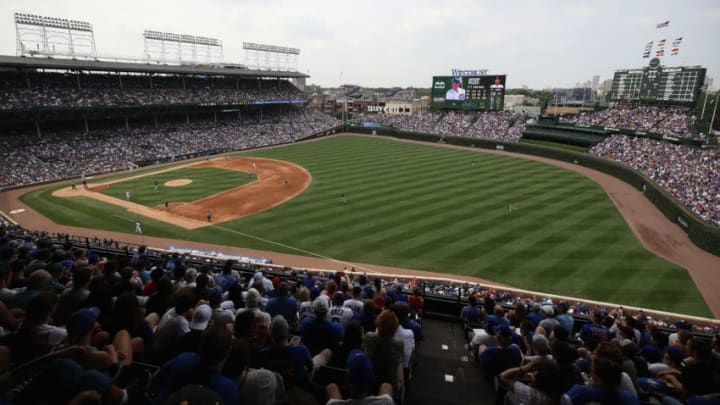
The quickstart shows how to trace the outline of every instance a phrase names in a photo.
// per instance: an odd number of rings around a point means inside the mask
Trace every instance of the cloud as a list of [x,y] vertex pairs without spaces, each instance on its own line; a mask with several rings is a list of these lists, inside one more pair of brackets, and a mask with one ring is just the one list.
[[593,17],[597,15],[599,10],[594,7],[585,5],[581,5],[568,9],[565,14],[569,16],[578,17]]

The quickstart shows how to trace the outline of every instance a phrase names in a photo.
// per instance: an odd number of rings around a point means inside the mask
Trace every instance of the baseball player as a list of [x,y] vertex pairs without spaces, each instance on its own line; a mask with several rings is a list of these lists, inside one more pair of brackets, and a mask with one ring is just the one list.
[[71,188],[72,190],[76,190],[77,189],[76,186],[75,182],[71,182]]
[[128,201],[130,201],[131,194],[130,191],[126,191],[125,194],[127,202]]
[[154,180],[153,182],[154,186],[154,190],[157,191],[158,191],[159,185],[157,180]]
[[509,212],[511,212],[515,210],[516,209],[514,201],[511,200],[508,207]]
[[211,222],[212,216],[212,215],[211,211],[208,210],[206,215],[207,219],[207,222]]
[[345,204],[347,203],[347,199],[345,195],[346,194],[342,194],[341,199],[341,204]]
[[169,210],[169,202],[166,200],[164,203],[164,212],[168,212]]
[[284,186],[287,187],[288,185],[289,184],[287,179],[285,179],[284,182]]
[[252,163],[253,168],[256,169],[256,163],[254,160]]
[[138,234],[142,235],[141,223],[139,219],[137,219],[135,223],[135,233]]

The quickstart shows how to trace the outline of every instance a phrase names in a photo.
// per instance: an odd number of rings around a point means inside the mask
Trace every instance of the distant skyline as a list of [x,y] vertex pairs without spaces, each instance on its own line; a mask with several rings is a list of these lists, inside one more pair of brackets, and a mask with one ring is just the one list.
[[[4,0],[0,8],[0,54],[13,55],[17,52],[13,13],[20,12],[88,21],[93,24],[98,56],[117,55],[141,58],[143,50],[142,32],[146,29],[212,37],[223,40],[225,63],[245,63],[242,41],[300,48],[298,70],[311,76],[307,83],[331,88],[345,83],[368,87],[430,87],[433,75],[449,75],[452,69],[486,69],[492,74],[507,74],[508,88],[572,87],[599,75],[601,81],[611,79],[614,70],[646,66],[649,60],[641,57],[648,41],[667,40],[668,45],[677,37],[684,37],[679,54],[671,57],[669,45],[661,62],[669,66],[702,65],[708,69],[708,76],[720,83],[720,0],[678,1],[538,1],[512,0],[491,2],[466,0],[434,1],[368,1],[360,3],[340,1],[237,0],[177,1],[158,0],[92,1]],[[671,22],[667,28],[656,29],[656,25],[667,20]]]

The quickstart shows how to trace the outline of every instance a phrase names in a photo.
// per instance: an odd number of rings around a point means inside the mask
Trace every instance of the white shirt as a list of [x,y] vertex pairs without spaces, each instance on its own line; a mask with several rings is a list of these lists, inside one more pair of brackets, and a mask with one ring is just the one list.
[[448,100],[465,100],[465,90],[461,88],[459,88],[456,90],[451,88],[451,89],[446,92],[446,96],[445,99]]
[[363,301],[355,299],[349,299],[344,301],[343,306],[346,307],[350,308],[355,314],[360,313],[363,311],[364,305]]
[[325,405],[394,405],[395,403],[391,396],[385,394],[380,396],[369,396],[362,399],[345,399],[347,400],[330,399]]
[[403,343],[403,364],[404,368],[409,368],[412,355],[415,347],[415,343],[414,336],[412,331],[399,326],[397,331],[394,337],[399,340]]
[[190,331],[189,322],[183,315],[177,315],[175,312],[175,308],[172,308],[166,312],[160,321],[154,335],[154,343],[156,348],[166,348],[177,342],[182,336]]
[[299,316],[299,322],[302,322],[305,318],[309,317],[311,318],[315,318],[315,315],[312,308],[312,302],[310,301],[306,301],[299,304],[298,312]]
[[329,318],[331,322],[337,322],[341,324],[344,329],[353,317],[353,312],[350,308],[342,306],[334,306],[329,309]]
[[43,336],[47,336],[47,344],[51,346],[55,346],[61,343],[67,338],[68,334],[65,328],[57,327],[52,325],[44,324],[35,327],[35,332],[39,335]]

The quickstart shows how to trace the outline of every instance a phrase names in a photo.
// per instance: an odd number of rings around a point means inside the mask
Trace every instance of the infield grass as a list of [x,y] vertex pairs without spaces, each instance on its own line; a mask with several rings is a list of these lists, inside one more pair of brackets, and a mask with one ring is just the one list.
[[[255,174],[238,171],[212,167],[200,167],[196,168],[183,168],[111,184],[101,193],[121,199],[126,198],[125,192],[131,192],[131,201],[137,203],[151,207],[163,204],[166,200],[171,203],[182,202],[190,202],[255,181],[257,178]],[[164,186],[165,182],[179,179],[187,179],[193,182],[184,186],[174,187]],[[158,190],[155,190],[154,181],[158,182]]]
[[[151,235],[300,254],[311,252],[337,259],[476,276],[527,289],[702,316],[711,314],[686,271],[644,250],[601,187],[580,174],[533,161],[469,151],[406,143],[380,138],[346,136],[244,153],[248,155],[289,161],[305,167],[313,176],[312,184],[304,193],[278,207],[241,219],[191,231],[144,218],[142,231]],[[23,195],[23,201],[58,223],[133,233],[126,211],[84,198],[52,198],[50,188]],[[347,195],[348,204],[340,204],[341,194]],[[517,209],[511,213],[508,209],[511,200]]]

